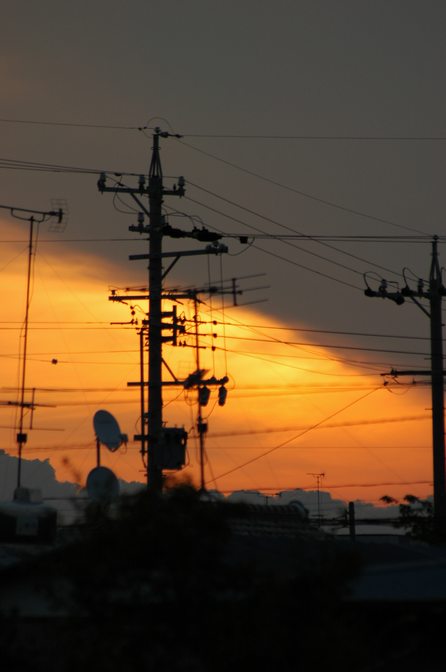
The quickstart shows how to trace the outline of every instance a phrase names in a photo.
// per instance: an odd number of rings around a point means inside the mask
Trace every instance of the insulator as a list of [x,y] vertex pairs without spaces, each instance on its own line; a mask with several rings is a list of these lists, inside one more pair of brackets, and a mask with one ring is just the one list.
[[100,192],[103,192],[105,188],[106,176],[107,175],[103,172],[101,172],[97,185]]
[[225,385],[221,385],[218,390],[218,405],[220,406],[224,406],[226,401],[227,393],[227,389],[223,386]]
[[204,386],[200,388],[199,389],[199,404],[203,407],[207,406],[210,396],[210,390],[208,387]]

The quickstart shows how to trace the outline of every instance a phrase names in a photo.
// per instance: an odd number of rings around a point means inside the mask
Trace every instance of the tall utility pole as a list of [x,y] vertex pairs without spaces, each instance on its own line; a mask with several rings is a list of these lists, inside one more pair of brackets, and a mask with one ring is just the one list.
[[[407,284],[401,291],[393,292],[387,292],[387,283],[383,280],[377,292],[367,287],[364,295],[372,297],[390,298],[400,306],[408,297],[429,317],[430,321],[431,371],[414,370],[410,371],[391,371],[391,375],[395,376],[408,375],[431,375],[432,415],[433,465],[434,497],[434,518],[437,531],[446,532],[446,481],[445,448],[444,395],[443,343],[442,330],[442,299],[446,294],[446,290],[442,282],[441,270],[438,257],[438,239],[436,235],[432,242],[432,258],[429,277],[429,289],[425,292],[423,280],[419,280],[417,290],[412,290]],[[429,300],[430,311],[426,310],[419,301],[421,297]]]
[[[148,463],[147,477],[148,487],[155,491],[162,491],[162,457],[161,453],[163,438],[162,399],[162,316],[162,283],[163,277],[162,264],[163,218],[162,211],[163,197],[167,195],[183,196],[185,192],[184,187],[184,178],[180,177],[177,185],[171,191],[163,187],[163,176],[159,150],[160,137],[167,138],[173,135],[158,128],[154,130],[152,153],[147,186],[144,176],[140,176],[138,188],[131,188],[122,186],[106,187],[106,174],[101,174],[98,183],[98,188],[101,193],[105,192],[124,193],[129,194],[137,203],[140,209],[149,216],[149,226],[130,227],[131,230],[149,234],[149,246],[148,255],[133,255],[131,259],[149,258],[149,290],[148,335],[149,343],[148,370],[148,410],[147,414],[148,434]],[[149,211],[142,203],[139,197],[147,194],[149,202]],[[142,423],[144,429],[144,417]]]

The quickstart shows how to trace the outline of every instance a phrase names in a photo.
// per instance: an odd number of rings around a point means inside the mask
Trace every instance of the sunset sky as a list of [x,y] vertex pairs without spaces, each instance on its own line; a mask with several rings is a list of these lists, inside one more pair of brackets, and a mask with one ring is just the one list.
[[[184,258],[170,274],[166,285],[199,285],[236,277],[245,291],[236,307],[206,298],[200,308],[203,366],[216,376],[229,375],[227,404],[221,408],[210,397],[206,471],[209,487],[228,491],[247,488],[271,492],[298,487],[315,488],[316,474],[325,474],[321,486],[338,498],[377,501],[381,495],[430,494],[432,476],[430,391],[424,378],[383,379],[382,372],[429,367],[429,319],[414,305],[365,298],[366,282],[375,290],[384,276],[394,288],[429,276],[432,235],[440,235],[440,263],[445,264],[444,211],[445,90],[444,81],[446,10],[440,3],[321,1],[238,2],[176,1],[160,6],[138,0],[65,3],[16,1],[5,10],[0,56],[3,90],[0,116],[2,192],[0,205],[50,210],[53,199],[64,199],[68,211],[63,230],[55,232],[44,222],[39,229],[30,317],[28,385],[36,389],[37,406],[24,456],[50,460],[59,478],[84,480],[95,461],[93,413],[100,408],[112,411],[131,440],[126,448],[110,455],[104,448],[103,461],[125,480],[145,480],[138,449],[132,438],[139,430],[139,392],[126,386],[139,376],[138,336],[130,321],[130,307],[107,301],[111,289],[146,284],[145,262],[128,262],[128,254],[146,252],[145,243],[127,229],[138,217],[131,199],[99,194],[95,184],[102,169],[114,180],[133,187],[148,169],[154,125],[185,135],[160,141],[166,187],[171,187],[180,174],[186,177],[186,198],[165,199],[165,213],[171,225],[189,230],[195,225],[222,232],[230,253],[221,258]],[[1,209],[0,281],[2,290],[0,403],[17,399],[20,332],[24,317],[28,227]],[[166,423],[194,429],[196,400],[177,387],[164,392]],[[165,346],[164,357],[180,378],[194,370],[194,349]],[[0,405],[0,447],[15,455],[15,408]],[[197,477],[197,445],[191,431],[186,475]],[[204,244],[166,239],[165,249],[194,249]],[[194,307],[186,302],[178,308],[191,321]]]

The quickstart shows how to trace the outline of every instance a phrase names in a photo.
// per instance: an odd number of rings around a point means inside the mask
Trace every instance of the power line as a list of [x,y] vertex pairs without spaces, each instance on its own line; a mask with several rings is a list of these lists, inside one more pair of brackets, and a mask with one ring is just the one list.
[[139,131],[148,129],[151,127],[143,126],[144,127],[138,126],[114,125],[71,122],[64,122],[40,120],[18,119],[1,118],[0,123],[11,124],[32,125],[62,127],[87,128],[92,129],[117,130],[126,130]]
[[[267,353],[256,353],[234,350],[227,348],[227,352],[231,353],[235,355],[249,357],[260,361],[317,375],[343,378],[364,377],[369,377],[372,375],[382,375],[383,369],[391,370],[396,364],[389,362],[375,362],[372,365],[370,362],[346,358],[326,357],[313,358],[309,357],[306,359],[324,362],[337,362],[368,371],[365,373],[353,373],[331,372],[318,371],[304,367],[297,366],[284,362],[269,358]],[[424,368],[423,365],[413,365],[413,368]],[[274,357],[287,357],[287,355],[279,355],[275,354]],[[399,368],[403,368],[403,364],[399,364]],[[294,355],[289,355],[290,360]],[[408,366],[404,365],[405,369]]]
[[[329,244],[321,238],[310,236],[260,213],[235,202],[205,188],[190,182],[191,185],[206,193],[246,212],[286,230],[297,236],[301,236],[308,241],[314,241],[325,247],[338,253],[342,254],[362,263],[370,264],[376,267],[396,275],[400,275],[399,274],[378,264],[376,264],[356,255]],[[346,266],[298,246],[287,243],[308,254],[319,257],[332,263],[343,267],[352,272],[362,274],[361,272]],[[245,226],[261,232],[257,227],[250,225],[245,222]],[[276,237],[277,239],[286,242],[285,238]],[[277,236],[269,234],[272,239]]]
[[235,336],[228,336],[227,334],[226,338],[232,340],[240,340],[254,342],[272,343],[276,342],[279,344],[293,346],[305,346],[313,348],[342,349],[375,352],[382,352],[392,354],[414,355],[428,357],[430,353],[426,353],[414,351],[409,351],[378,348],[371,348],[347,345],[329,344],[323,344],[319,343],[309,344],[304,342],[286,341],[279,340],[277,341],[272,341],[269,339],[264,339],[251,337]]
[[297,194],[308,199],[338,210],[384,224],[392,226],[417,233],[424,233],[416,229],[399,224],[390,220],[372,215],[319,197],[304,191],[282,183],[240,166],[215,155],[200,149],[181,140],[177,140],[183,145],[190,148],[195,151],[215,160],[227,165],[239,171],[283,189]]
[[[269,255],[291,264],[295,266],[311,272],[354,289],[363,290],[359,287],[330,275],[296,262],[271,251],[272,250],[265,249],[257,245],[253,245],[252,247],[261,251]],[[206,209],[243,224],[252,228],[256,228],[238,219],[224,213],[213,207],[186,196],[187,200],[206,208]],[[327,261],[331,260],[326,259]]]
[[446,141],[446,136],[408,136],[386,135],[327,135],[293,134],[288,135],[278,134],[228,134],[210,133],[206,134],[194,133],[184,133],[181,137],[201,139],[234,139],[238,140],[243,139],[252,140],[283,140],[338,141],[366,141],[389,142],[416,142],[425,141],[429,142],[438,141]]
[[[334,429],[339,428],[361,426],[378,425],[431,420],[432,414],[415,414],[417,415],[391,417],[389,418],[377,418],[370,420],[365,420],[349,421],[330,423],[325,423],[321,426],[315,427],[315,429]],[[223,432],[217,432],[210,434],[210,439],[217,438],[223,438],[237,436],[245,436],[261,434],[266,434],[305,430],[308,431],[314,428],[305,424],[300,426],[295,426],[277,427],[269,429],[247,430],[243,430]]]
[[[250,324],[238,322],[225,322],[225,326],[232,326],[242,328],[257,328],[271,330],[292,331],[310,333],[321,333],[333,335],[341,335],[381,338],[387,338],[417,340],[429,341],[429,338],[425,337],[404,335],[388,334],[383,334],[367,332],[358,332],[340,331],[305,328],[301,327],[281,326],[266,324]],[[216,321],[217,324],[222,324],[224,323]]]
[[[352,451],[359,452],[362,450],[383,450],[387,451],[400,450],[408,451],[417,450],[417,451],[426,450],[426,445],[410,446],[404,445],[394,446],[385,445],[371,446],[367,446],[360,444],[362,445],[351,445],[309,446],[305,446],[299,447],[299,453],[306,450],[313,452],[326,451]],[[226,452],[228,450],[247,451],[258,450],[259,449],[258,445],[254,446],[237,445],[231,442],[231,444],[225,447],[219,446],[213,446],[211,451],[222,451]],[[296,446],[284,446],[282,450],[297,450]],[[208,440],[212,440],[212,436],[210,436]]]
[[104,172],[110,177],[120,177],[124,176],[139,177],[140,173],[129,172],[118,170],[106,170],[103,168],[97,168],[73,166],[68,166],[60,164],[45,163],[4,158],[0,158],[0,169],[40,172],[70,173],[74,174],[97,175]]
[[355,405],[364,399],[375,393],[379,388],[375,388],[345,406],[337,411],[311,426],[303,430],[298,434],[267,450],[255,457],[215,477],[212,481],[216,481],[241,469],[284,447],[286,445],[300,438],[311,431],[316,429],[329,420]]
[[[369,369],[375,372],[380,371],[377,368],[378,363],[373,366],[368,362],[358,361],[343,357],[325,357],[316,359],[326,359],[324,360],[339,362],[355,366],[360,365],[364,368]],[[232,317],[233,321],[228,323],[228,326],[234,326],[247,329],[250,331],[263,337],[266,335],[257,329],[262,328],[269,328],[255,325],[247,325]],[[311,349],[311,344],[307,344],[307,347],[304,347],[296,345],[291,347],[297,347],[309,353],[312,359],[314,354]],[[286,344],[286,342],[273,336],[267,336],[268,342]],[[387,361],[382,366],[388,367],[392,368]],[[364,374],[338,374],[341,375],[366,375]],[[242,353],[235,351],[238,354],[248,354],[246,353]],[[253,353],[247,356],[255,356]],[[264,353],[255,353],[259,355]],[[335,374],[326,374],[329,375],[337,375]],[[217,308],[216,312],[220,312]],[[275,358],[279,355],[275,354]]]
[[[387,486],[428,485],[432,486],[432,480],[421,480],[417,481],[392,481],[369,483],[371,482],[361,483],[335,484],[324,484],[324,491],[336,489],[351,488],[370,488]],[[284,492],[305,491],[316,492],[314,485],[310,486],[306,485],[300,485],[286,486],[282,487],[278,486],[258,486],[255,491],[245,491],[248,493],[256,494],[257,491]],[[219,489],[222,494],[233,492],[233,490]],[[377,519],[382,521],[382,518]]]
[[[335,141],[400,142],[422,142],[445,141],[446,136],[432,136],[422,135],[418,136],[398,135],[368,135],[320,134],[241,134],[219,133],[182,133],[181,137],[200,139],[216,139],[279,140],[326,141]],[[105,124],[72,122],[48,120],[1,118],[0,123],[24,125],[39,125],[59,127],[68,127],[94,129],[143,131],[148,130],[153,130],[153,126]]]

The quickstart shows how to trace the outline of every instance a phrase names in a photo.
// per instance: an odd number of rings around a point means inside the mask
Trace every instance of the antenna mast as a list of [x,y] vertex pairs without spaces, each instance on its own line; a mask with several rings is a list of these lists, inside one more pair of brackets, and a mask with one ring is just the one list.
[[28,254],[27,273],[25,312],[23,332],[23,349],[21,355],[20,394],[19,400],[16,405],[20,408],[18,427],[16,438],[18,447],[18,457],[17,488],[20,488],[22,483],[22,457],[23,447],[27,440],[27,434],[24,430],[25,409],[31,410],[31,414],[35,408],[34,399],[34,394],[31,402],[25,402],[27,363],[27,353],[31,288],[33,257],[35,254],[35,226],[52,217],[56,217],[60,225],[64,214],[62,209],[47,211],[32,210],[8,205],[0,205],[0,209],[5,209],[10,211],[11,216],[21,220],[29,222]]
[[30,226],[29,231],[28,256],[25,313],[23,335],[23,350],[21,362],[21,384],[19,404],[20,411],[19,414],[19,422],[17,435],[18,455],[17,488],[21,487],[22,456],[23,446],[27,440],[27,434],[23,432],[24,426],[25,400],[26,370],[29,319],[30,297],[32,263],[32,259],[34,252],[34,229],[35,219],[33,215],[29,219]]

